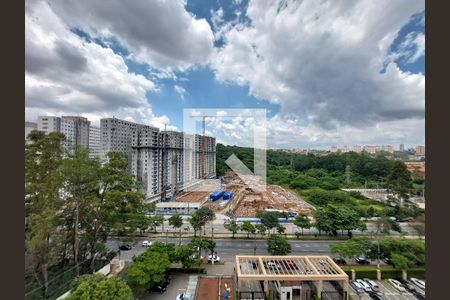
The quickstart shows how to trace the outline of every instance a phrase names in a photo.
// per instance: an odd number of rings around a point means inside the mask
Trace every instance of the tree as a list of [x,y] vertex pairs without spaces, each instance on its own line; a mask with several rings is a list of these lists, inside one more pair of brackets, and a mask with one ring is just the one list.
[[204,227],[204,233],[205,231],[205,227],[207,223],[214,220],[215,218],[215,214],[213,210],[209,208],[205,207],[203,207],[199,209],[193,214],[196,214],[198,218],[199,222],[200,225]]
[[236,223],[235,219],[230,220],[232,221],[225,221],[224,226],[224,228],[231,232],[232,232],[232,237],[234,240],[236,234],[240,228],[240,226]]
[[341,257],[346,258],[354,258],[363,255],[365,252],[363,246],[359,241],[355,240],[348,240],[344,242],[336,243],[332,244],[330,247],[332,253],[337,254]]
[[33,267],[40,275],[43,288],[43,294],[45,299],[48,294],[48,268],[58,260],[58,254],[60,245],[58,235],[58,229],[59,217],[63,203],[60,198],[59,192],[63,183],[63,179],[61,171],[62,158],[63,154],[61,143],[64,139],[64,134],[53,132],[46,135],[42,132],[36,131],[32,131],[29,135],[31,143],[25,146],[25,245],[26,255],[30,256],[35,263]]
[[188,220],[192,227],[194,231],[194,237],[196,237],[196,235],[197,231],[201,230],[201,226],[200,219],[197,214],[194,213]]
[[283,225],[279,224],[276,226],[277,233],[281,235],[282,234],[284,234],[286,229]]
[[265,225],[266,229],[270,232],[270,230],[276,227],[277,227],[278,223],[279,223],[278,218],[278,213],[276,212],[256,211],[256,217],[260,219],[261,223]]
[[300,228],[301,228],[302,234],[303,236],[304,232],[303,229],[307,229],[311,228],[312,225],[307,215],[303,213],[298,213],[293,223],[294,225]]
[[277,235],[270,235],[267,242],[267,248],[268,252],[272,255],[286,255],[290,253],[291,253],[291,246],[287,241],[287,240]]
[[265,225],[261,223],[259,223],[255,225],[255,228],[261,236],[265,236],[264,235],[267,229]]
[[157,227],[162,225],[164,221],[164,216],[160,215],[156,215],[152,216],[149,216],[149,220],[150,228],[151,226],[156,234],[157,231]]
[[411,173],[407,169],[404,163],[400,161],[395,161],[390,173],[387,178],[388,183],[388,187],[397,197],[400,201],[400,206],[403,206],[403,201],[409,199],[410,192],[413,186],[412,181]]
[[254,225],[247,221],[245,221],[241,226],[241,230],[247,232],[247,237],[248,239],[250,234],[254,234],[256,231],[256,229]]
[[137,294],[141,294],[146,288],[151,287],[162,282],[165,278],[166,273],[171,264],[169,257],[167,253],[160,253],[155,251],[147,251],[133,259],[133,264],[125,269],[124,272],[126,279],[129,284],[137,293]]
[[315,224],[316,228],[320,231],[331,232],[335,236],[337,236],[339,230],[347,230],[350,238],[351,238],[351,230],[358,229],[364,230],[365,224],[361,221],[358,213],[354,210],[346,206],[329,204],[326,207],[316,210],[314,214],[315,220]]
[[76,272],[79,276],[78,252],[79,248],[79,228],[81,227],[80,220],[80,205],[86,205],[86,202],[95,197],[97,189],[99,184],[98,179],[98,171],[100,168],[100,164],[98,160],[92,159],[89,156],[89,150],[85,148],[77,147],[73,150],[73,154],[69,154],[67,158],[63,160],[61,168],[64,179],[64,184],[63,188],[66,195],[66,204],[64,210],[72,214],[73,225],[69,227],[69,231],[73,231],[72,242],[73,255],[75,263]]
[[193,258],[193,256],[196,251],[191,245],[182,245],[178,247],[177,247],[175,252],[176,260],[180,262],[181,262],[183,268],[186,269],[191,268],[196,265],[197,260]]
[[97,274],[92,274],[90,275],[83,275],[75,280],[74,287],[66,298],[68,300],[76,300],[80,299],[83,300],[87,299],[92,300],[133,300],[133,294],[131,288],[122,279],[115,277],[107,278]]
[[414,265],[408,258],[401,254],[397,253],[392,253],[390,259],[396,268],[403,270],[405,270],[413,266]]
[[181,245],[181,228],[183,224],[183,220],[181,216],[182,215],[176,214],[169,218],[169,224],[174,228],[178,228],[179,230],[179,245]]

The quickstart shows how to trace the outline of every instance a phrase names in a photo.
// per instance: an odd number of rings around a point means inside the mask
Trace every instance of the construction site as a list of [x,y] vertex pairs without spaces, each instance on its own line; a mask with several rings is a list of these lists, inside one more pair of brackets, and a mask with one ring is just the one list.
[[[261,210],[273,210],[285,212],[310,214],[314,207],[295,193],[287,190],[277,185],[266,185],[262,182],[254,184],[250,187],[235,173],[230,172],[220,179],[214,180],[205,180],[190,191],[186,191],[178,195],[174,200],[180,202],[198,203],[203,207],[208,207],[212,209],[217,213],[235,217],[251,218],[256,216],[256,212]],[[213,201],[210,197],[214,191],[231,192],[231,198],[226,200],[220,199]]]

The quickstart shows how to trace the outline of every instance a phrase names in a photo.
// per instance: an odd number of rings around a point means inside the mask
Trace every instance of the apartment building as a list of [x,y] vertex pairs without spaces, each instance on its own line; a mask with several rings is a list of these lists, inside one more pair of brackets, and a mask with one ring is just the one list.
[[37,129],[46,133],[47,134],[51,132],[60,132],[61,128],[61,118],[54,116],[39,116],[38,119],[37,125]]
[[383,151],[391,153],[394,153],[394,149],[393,146],[389,145],[382,145],[382,149],[381,147],[382,151]]
[[347,145],[343,145],[345,146],[342,146],[341,150],[340,148],[341,152],[345,153],[349,151],[349,149]]
[[360,145],[357,145],[353,146],[353,151],[357,153],[360,153],[362,151],[362,147]]
[[333,153],[337,152],[338,150],[339,149],[335,146],[331,146],[333,147],[330,147],[330,152]]
[[380,146],[374,145],[365,145],[364,147],[364,151],[365,151],[372,154],[376,153],[380,151]]
[[89,156],[92,158],[101,157],[101,140],[100,127],[95,126],[91,125],[89,128]]
[[400,144],[399,146],[399,150],[400,152],[404,152],[405,150],[405,148],[404,144]]
[[186,185],[197,179],[215,177],[216,170],[215,166],[216,160],[215,154],[216,148],[214,137],[195,135],[186,135],[182,132],[168,131],[161,131],[157,128],[113,118],[101,119],[100,133],[101,137],[101,155],[104,160],[108,152],[115,151],[127,153],[129,158],[129,170],[136,180],[142,183],[141,189],[149,198],[160,194],[164,197],[170,197]]
[[415,154],[418,155],[425,155],[425,146],[421,145],[417,146],[416,146],[415,150]]

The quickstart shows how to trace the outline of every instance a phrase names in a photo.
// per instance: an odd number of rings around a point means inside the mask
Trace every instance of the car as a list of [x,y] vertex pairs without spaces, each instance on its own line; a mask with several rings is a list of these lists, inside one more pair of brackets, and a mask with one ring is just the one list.
[[370,295],[371,299],[378,300],[384,300],[384,298],[383,298],[381,293],[379,292],[371,292],[370,294],[369,292],[369,297]]
[[132,246],[128,244],[123,244],[121,245],[120,245],[119,249],[122,250],[123,250],[127,251],[132,249]]
[[333,260],[336,264],[341,265],[345,265],[347,264],[345,259],[340,257],[334,257]]
[[148,247],[152,245],[152,242],[147,240],[145,240],[142,242],[142,246],[144,247]]
[[362,279],[368,284],[369,284],[372,289],[372,290],[377,291],[379,291],[379,287],[376,282],[370,279],[366,278]]
[[373,292],[372,288],[371,287],[368,283],[361,279],[357,279],[356,282],[358,283],[363,287],[364,291],[368,293]]
[[274,270],[279,269],[282,267],[279,264],[272,261],[269,261],[264,263],[266,268],[269,269]]
[[386,257],[382,259],[383,262],[390,265],[394,265],[392,261],[387,257]]
[[209,255],[208,258],[208,262],[213,263],[215,263],[220,262],[220,257],[216,255]]
[[281,261],[281,263],[286,269],[291,270],[297,270],[299,269],[297,265],[296,263],[295,265],[295,262],[289,260],[287,261]]
[[425,289],[425,282],[422,280],[420,280],[416,278],[410,278],[411,281],[417,286],[422,289]]
[[177,295],[176,300],[184,300],[184,293],[180,293],[182,294]]
[[364,288],[361,284],[356,281],[350,281],[350,284],[358,294],[366,292],[364,290]]
[[370,264],[370,261],[365,258],[361,257],[357,257],[356,259],[355,257],[355,261],[359,264]]
[[167,286],[168,286],[171,280],[171,278],[167,273],[163,281],[163,282],[160,283],[153,286],[151,289],[154,292],[163,293],[167,290]]
[[394,279],[388,279],[388,280],[397,290],[401,292],[405,292],[406,290],[404,286],[398,281]]

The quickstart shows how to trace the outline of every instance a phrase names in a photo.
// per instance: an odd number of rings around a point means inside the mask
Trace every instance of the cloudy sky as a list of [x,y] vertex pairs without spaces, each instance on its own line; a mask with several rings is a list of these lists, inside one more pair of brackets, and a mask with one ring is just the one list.
[[38,115],[83,115],[97,125],[102,117],[116,117],[170,129],[183,130],[183,108],[242,109],[242,118],[208,119],[207,132],[216,135],[222,143],[251,146],[250,131],[259,126],[258,120],[247,117],[250,108],[267,109],[267,143],[270,148],[326,148],[333,145],[378,144],[424,144],[425,80],[424,0],[364,0],[302,1],[190,0],[82,1],[78,0],[56,1],[26,0],[25,67],[25,119],[34,122]]

